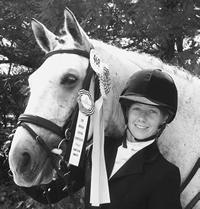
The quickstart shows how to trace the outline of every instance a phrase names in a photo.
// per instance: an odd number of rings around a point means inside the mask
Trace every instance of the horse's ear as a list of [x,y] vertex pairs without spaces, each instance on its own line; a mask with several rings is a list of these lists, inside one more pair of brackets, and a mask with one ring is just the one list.
[[48,52],[52,50],[54,45],[56,42],[56,36],[51,32],[41,23],[35,19],[32,19],[31,24],[33,32],[37,42],[42,49],[43,51]]
[[65,31],[71,35],[75,41],[76,41],[87,50],[89,50],[91,48],[91,44],[88,37],[79,24],[76,18],[72,12],[66,7],[64,12],[65,20],[64,27]]

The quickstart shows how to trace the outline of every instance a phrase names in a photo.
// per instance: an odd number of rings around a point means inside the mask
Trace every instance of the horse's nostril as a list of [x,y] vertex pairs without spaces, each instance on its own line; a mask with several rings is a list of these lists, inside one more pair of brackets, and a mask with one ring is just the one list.
[[26,152],[22,154],[22,160],[20,169],[21,173],[23,173],[27,171],[30,171],[31,165],[31,155],[28,153]]
[[31,158],[29,153],[23,153],[24,162],[22,163],[24,163],[24,167],[27,167],[30,162],[30,160]]

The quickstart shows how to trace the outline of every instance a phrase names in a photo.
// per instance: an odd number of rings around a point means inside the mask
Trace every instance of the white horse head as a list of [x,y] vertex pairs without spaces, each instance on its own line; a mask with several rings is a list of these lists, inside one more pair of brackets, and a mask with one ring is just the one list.
[[[167,128],[159,140],[159,147],[167,159],[175,164],[180,168],[182,181],[184,180],[199,156],[200,146],[198,141],[200,137],[200,94],[199,96],[200,83],[199,79],[194,77],[183,71],[179,70],[175,67],[164,64],[159,60],[148,55],[125,51],[98,41],[89,39],[78,23],[73,14],[67,8],[65,11],[64,35],[60,36],[55,35],[39,22],[35,20],[32,21],[32,27],[37,41],[41,48],[47,53],[59,50],[78,49],[89,53],[91,48],[94,48],[100,55],[102,61],[108,64],[111,82],[111,89],[104,101],[105,134],[120,137],[124,131],[124,120],[118,100],[120,94],[129,77],[138,70],[159,68],[168,73],[173,77],[178,88],[179,100],[179,106],[176,119]],[[86,57],[71,53],[57,53],[48,57],[38,70],[31,75],[29,79],[30,91],[30,98],[24,114],[38,115],[49,120],[61,127],[63,126],[77,104],[77,98],[78,90],[81,89],[89,65],[89,61]],[[9,163],[16,185],[28,187],[40,184],[48,184],[52,179],[54,174],[54,170],[47,154],[39,144],[35,141],[27,130],[21,126],[16,129],[9,155]],[[35,133],[41,136],[50,150],[57,148],[62,138],[51,131],[37,125],[31,123],[27,123]],[[182,203],[184,207],[188,202],[198,191],[198,186],[200,182],[200,176],[197,175],[182,195]],[[94,77],[91,82],[90,90],[92,96],[94,93]],[[92,129],[90,128],[88,139],[92,134]],[[95,121],[91,120],[91,124]]]
[[[62,127],[65,123],[67,119],[72,112],[76,105],[77,101],[78,90],[81,89],[86,73],[89,64],[89,60],[82,56],[76,54],[66,53],[59,53],[49,57],[36,72],[31,75],[29,79],[30,92],[30,96],[28,104],[24,113],[27,114],[36,115],[47,119]],[[46,154],[41,146],[40,146],[33,140],[31,135],[22,127],[18,127],[13,140],[9,156],[10,167],[13,173],[14,181],[21,186],[29,186],[51,182],[53,174],[53,169]],[[73,14],[66,8],[65,13],[64,35],[59,37],[50,32],[44,25],[35,20],[32,21],[32,28],[37,41],[41,48],[47,53],[58,50],[77,49],[88,52],[94,46],[77,22]],[[117,97],[116,95],[111,105],[105,112],[105,123],[114,124],[109,128],[106,124],[108,133],[110,132],[118,126],[119,121],[121,121],[121,129],[114,134],[119,136],[122,130],[123,122],[117,101]],[[50,131],[30,123],[30,127],[38,134],[42,137],[50,149],[56,148],[61,140],[61,138]],[[113,97],[116,90],[120,92],[121,88],[116,85],[110,92],[110,97]],[[92,79],[91,84],[91,90],[93,92],[94,82]],[[111,54],[108,54],[106,59],[113,59]],[[117,115],[114,118],[113,110]],[[89,137],[92,134],[90,128]]]

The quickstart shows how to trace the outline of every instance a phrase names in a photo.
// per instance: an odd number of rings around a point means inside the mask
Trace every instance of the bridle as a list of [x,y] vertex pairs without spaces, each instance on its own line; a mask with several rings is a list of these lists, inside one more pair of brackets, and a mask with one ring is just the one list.
[[[72,144],[74,133],[78,115],[79,107],[77,103],[76,106],[71,113],[70,117],[68,117],[63,127],[61,127],[51,121],[46,119],[39,116],[27,114],[21,114],[18,119],[18,126],[21,126],[29,132],[32,137],[45,151],[47,155],[50,160],[53,167],[56,171],[58,175],[64,179],[66,186],[62,190],[67,190],[75,208],[76,208],[76,204],[72,188],[74,182],[69,182],[69,178],[70,172],[66,171],[65,167],[68,166],[68,158],[70,151],[70,144]],[[66,152],[62,156],[60,155],[61,159],[57,165],[55,161],[55,156],[45,142],[27,123],[33,124],[39,126],[48,130],[59,136],[62,140],[61,143],[67,141],[68,144]],[[91,57],[89,52],[77,49],[69,49],[67,50],[58,50],[50,52],[46,55],[45,59],[55,54],[59,54],[63,53],[74,54],[84,57],[88,59]],[[83,82],[82,89],[89,91],[90,84],[91,82],[92,76],[96,74],[92,68],[90,62],[89,63],[85,78]],[[94,101],[98,99],[100,95],[100,91],[98,82],[99,82],[97,76],[94,76],[95,80]],[[51,208],[51,204],[47,193],[47,200]],[[87,125],[87,132],[88,134],[89,123]],[[87,134],[86,135],[85,139],[87,138]],[[57,148],[60,149],[60,147]]]

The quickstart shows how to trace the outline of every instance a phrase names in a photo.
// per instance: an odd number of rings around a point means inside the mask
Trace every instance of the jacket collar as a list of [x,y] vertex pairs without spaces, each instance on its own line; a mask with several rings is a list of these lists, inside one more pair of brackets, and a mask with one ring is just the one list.
[[[142,173],[145,164],[150,164],[154,163],[159,153],[160,153],[157,145],[156,141],[151,144],[143,149],[139,151],[134,155],[110,178],[112,179],[117,178],[123,176],[140,173]],[[113,155],[111,155],[110,163],[108,165],[107,163],[108,177],[111,174],[117,152],[117,150],[115,147]]]

